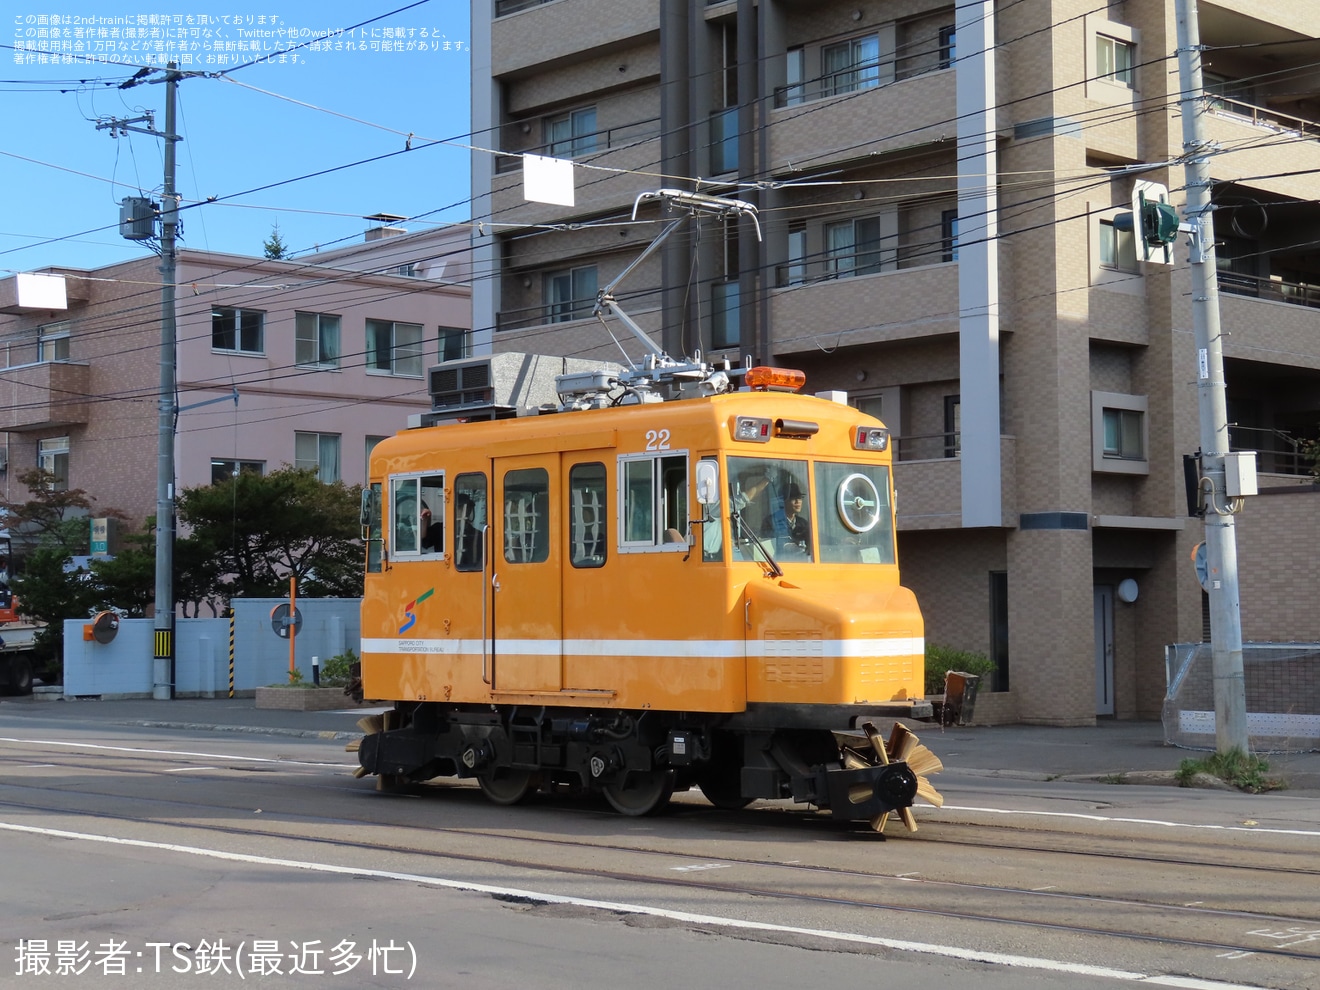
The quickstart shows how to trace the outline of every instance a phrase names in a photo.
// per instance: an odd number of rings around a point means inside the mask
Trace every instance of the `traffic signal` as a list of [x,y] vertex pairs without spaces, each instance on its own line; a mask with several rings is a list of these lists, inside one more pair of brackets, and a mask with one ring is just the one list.
[[1168,193],[1164,185],[1137,179],[1132,200],[1132,212],[1119,213],[1112,218],[1115,230],[1132,231],[1137,235],[1142,260],[1160,262],[1158,254],[1162,253],[1163,264],[1171,263],[1171,251],[1169,246],[1176,241],[1179,231],[1180,219],[1176,209],[1167,202]]
[[1174,207],[1165,202],[1145,200],[1143,195],[1141,203],[1142,235],[1146,245],[1159,246],[1171,244],[1176,240],[1180,221],[1177,211]]

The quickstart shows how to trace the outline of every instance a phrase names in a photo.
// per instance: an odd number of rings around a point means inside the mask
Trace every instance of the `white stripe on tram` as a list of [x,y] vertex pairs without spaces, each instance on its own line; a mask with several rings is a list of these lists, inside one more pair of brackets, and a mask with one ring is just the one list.
[[[647,639],[623,640],[595,639],[498,639],[494,645],[495,652],[500,655],[665,658],[830,658],[892,658],[924,655],[924,639],[920,637],[830,640],[792,639],[750,640],[669,640]],[[362,638],[363,653],[401,655],[420,654],[480,656],[484,650],[480,639],[394,638]],[[492,645],[488,640],[484,648],[490,653]]]

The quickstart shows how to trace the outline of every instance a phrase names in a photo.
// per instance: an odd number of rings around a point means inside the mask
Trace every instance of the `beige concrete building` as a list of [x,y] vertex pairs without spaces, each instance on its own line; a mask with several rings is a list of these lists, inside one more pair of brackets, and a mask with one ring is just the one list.
[[[1201,640],[1206,604],[1190,560],[1204,523],[1188,515],[1182,456],[1198,447],[1197,374],[1186,245],[1175,246],[1171,265],[1149,262],[1121,222],[1138,180],[1166,185],[1175,206],[1183,204],[1175,0],[938,3],[934,0],[651,2],[640,0],[473,0],[473,125],[486,152],[473,154],[474,214],[488,221],[474,241],[476,345],[616,359],[616,346],[590,314],[596,292],[632,262],[658,229],[656,206],[631,214],[636,195],[661,186],[719,192],[755,203],[763,234],[708,222],[670,240],[620,287],[619,300],[669,350],[805,369],[809,390],[846,389],[856,405],[883,418],[896,436],[901,565],[926,614],[928,642],[988,653],[999,671],[977,714],[992,719],[1083,725],[1098,716],[1157,717],[1164,691],[1164,644]],[[1320,568],[1315,553],[1320,497],[1292,441],[1320,431],[1320,86],[1320,8],[1262,0],[1199,3],[1208,96],[1200,103],[1211,151],[1232,448],[1258,450],[1262,489],[1238,519],[1245,640],[1320,640]],[[523,200],[523,153],[574,159],[575,206],[549,206]]]

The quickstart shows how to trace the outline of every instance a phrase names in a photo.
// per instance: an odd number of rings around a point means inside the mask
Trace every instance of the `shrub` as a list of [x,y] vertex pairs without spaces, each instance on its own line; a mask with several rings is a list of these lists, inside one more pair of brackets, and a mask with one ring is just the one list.
[[1190,786],[1194,777],[1199,773],[1205,773],[1218,778],[1243,791],[1250,793],[1260,793],[1284,788],[1286,784],[1280,779],[1267,776],[1270,764],[1259,756],[1243,754],[1239,749],[1225,753],[1217,753],[1202,759],[1184,759],[1174,775],[1181,786]]
[[979,653],[959,650],[927,643],[925,653],[925,690],[927,694],[942,694],[944,690],[945,676],[948,671],[958,671],[981,676],[983,683],[995,672],[995,664],[983,654]]
[[352,666],[360,660],[353,649],[349,648],[344,653],[328,658],[321,666],[321,685],[326,686],[346,686],[350,683]]

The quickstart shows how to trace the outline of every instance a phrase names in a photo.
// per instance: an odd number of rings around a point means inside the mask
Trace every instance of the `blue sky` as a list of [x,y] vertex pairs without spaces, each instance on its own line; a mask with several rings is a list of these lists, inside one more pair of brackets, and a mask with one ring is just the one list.
[[[294,255],[358,241],[368,224],[361,217],[379,212],[427,218],[403,224],[411,230],[469,219],[469,152],[462,145],[469,127],[469,12],[467,0],[280,0],[261,9],[213,2],[115,5],[18,0],[2,20],[0,86],[6,126],[0,139],[0,181],[6,208],[0,224],[0,276],[55,265],[91,268],[147,254],[143,246],[118,235],[119,200],[144,194],[158,200],[163,182],[164,141],[147,134],[112,137],[95,123],[154,111],[156,129],[164,131],[165,85],[117,86],[149,61],[143,47],[194,56],[193,71],[215,73],[253,59],[254,44],[279,46],[288,33],[260,39],[246,32],[308,31],[300,41],[381,17],[352,35],[337,35],[334,50],[308,48],[278,61],[246,65],[219,78],[189,78],[179,84],[177,188],[185,204],[218,199],[183,212],[183,247],[260,255],[274,224]],[[58,43],[95,45],[99,54],[119,62],[33,64],[24,48]],[[90,12],[120,23],[78,24]],[[458,137],[454,144],[428,146],[430,142]],[[163,25],[158,15],[179,15]],[[331,168],[331,175],[302,178]]]

